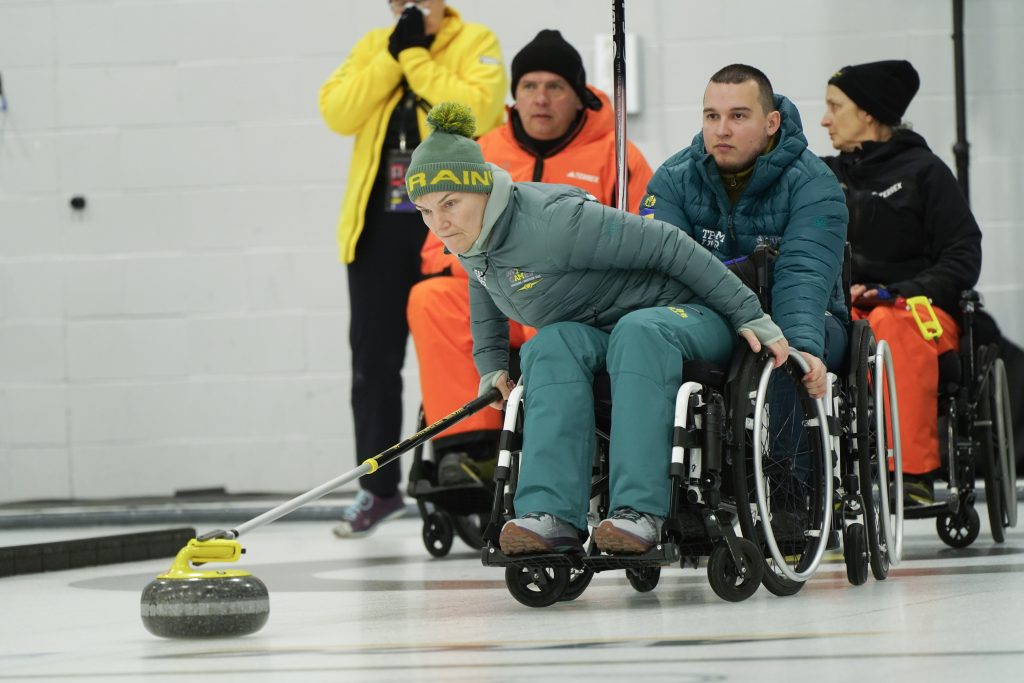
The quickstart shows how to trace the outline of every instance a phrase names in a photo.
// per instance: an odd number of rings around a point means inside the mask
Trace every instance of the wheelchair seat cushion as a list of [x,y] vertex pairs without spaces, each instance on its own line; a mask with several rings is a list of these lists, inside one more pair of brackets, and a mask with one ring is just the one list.
[[[717,388],[723,388],[727,378],[727,368],[711,362],[702,360],[691,360],[683,362],[683,382],[698,382],[708,387]],[[606,372],[600,372],[594,375],[594,395],[595,405],[600,413],[602,406],[606,409],[610,408],[611,402],[611,378]]]
[[702,360],[691,360],[685,362],[683,366],[683,381],[687,382],[691,381],[700,383],[708,387],[715,388],[722,388],[727,378],[727,368],[711,362]]

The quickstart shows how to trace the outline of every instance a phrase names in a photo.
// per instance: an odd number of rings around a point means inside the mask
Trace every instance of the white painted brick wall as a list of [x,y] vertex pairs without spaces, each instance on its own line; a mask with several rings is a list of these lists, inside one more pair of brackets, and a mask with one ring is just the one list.
[[[317,89],[362,34],[389,21],[385,3],[356,0],[59,0],[0,0],[0,72],[10,106],[0,124],[0,500],[166,494],[178,489],[224,486],[233,491],[303,491],[353,466],[346,280],[333,240],[353,141],[330,133],[318,117]],[[922,73],[922,87],[907,116],[948,164],[955,136],[950,3],[945,0],[786,0],[783,4],[736,0],[702,4],[669,0],[628,0],[627,28],[639,36],[638,66],[643,112],[629,119],[630,134],[654,166],[689,142],[699,127],[701,94],[711,72],[730,61],[759,65],[800,108],[811,148],[827,154],[829,140],[819,125],[825,80],[840,65],[885,58],[908,57]],[[1024,104],[1020,67],[1024,62],[1024,4],[1016,0],[973,0],[967,4],[966,53],[972,200],[986,237],[982,289],[1009,336],[1024,342],[1020,259],[1024,254],[1024,195],[1018,190],[1024,143],[1018,119]],[[507,61],[542,28],[559,28],[593,65],[593,36],[610,31],[610,7],[592,0],[494,2],[490,0],[452,0],[467,19],[496,27]],[[406,423],[410,429],[419,395],[411,346],[406,360]],[[74,214],[67,201],[81,193],[89,208]]]

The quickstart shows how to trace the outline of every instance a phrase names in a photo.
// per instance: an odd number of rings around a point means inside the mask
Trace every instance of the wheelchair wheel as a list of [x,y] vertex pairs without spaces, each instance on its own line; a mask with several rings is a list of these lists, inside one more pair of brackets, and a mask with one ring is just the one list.
[[997,543],[1004,543],[1005,537],[1003,522],[1003,502],[1002,475],[999,461],[1000,457],[996,443],[993,404],[994,374],[991,370],[987,375],[978,398],[977,409],[977,419],[973,426],[973,434],[980,451],[980,459],[983,464],[986,505],[993,540]]
[[643,567],[635,569],[626,569],[626,576],[631,586],[638,592],[644,593],[652,591],[659,584],[661,568],[654,565],[654,567]]
[[483,549],[484,543],[482,536],[483,530],[487,523],[487,519],[484,514],[474,514],[470,515],[457,515],[453,516],[454,529],[455,533],[466,545],[475,550]]
[[1013,449],[1012,418],[1009,412],[1009,395],[1003,361],[997,358],[993,362],[985,385],[985,389],[979,397],[978,412],[979,423],[976,435],[980,442],[983,460],[985,464],[985,489],[988,514],[992,534],[995,541],[1001,544],[1005,539],[1005,528],[1016,526],[1016,474],[1015,453]]
[[738,515],[743,536],[758,545],[764,565],[762,581],[767,589],[777,595],[793,595],[819,566],[831,528],[832,502],[832,458],[822,404],[809,397],[801,381],[805,371],[801,366],[803,359],[792,352],[790,361],[780,368],[773,370],[771,361],[749,353],[745,354],[736,377],[730,386],[730,417],[733,431],[732,460]]
[[970,505],[964,505],[959,514],[944,513],[936,519],[937,532],[942,541],[953,548],[964,548],[972,544],[980,532],[980,518],[974,507]]
[[737,568],[727,545],[717,545],[710,555],[707,570],[709,582],[716,595],[729,602],[741,602],[755,593],[762,580],[763,566],[760,550],[757,545],[746,539],[738,539],[745,575],[741,575]]
[[[887,577],[890,565],[898,563],[897,547],[901,546],[903,509],[901,500],[890,507],[889,483],[891,455],[893,473],[901,472],[902,460],[899,447],[897,402],[895,396],[895,381],[891,371],[891,364],[879,355],[878,345],[869,326],[864,322],[855,324],[851,342],[853,353],[849,381],[855,400],[851,416],[850,430],[857,442],[859,485],[865,509],[865,529],[867,536],[870,566],[875,580],[883,580]],[[902,481],[898,485],[902,496]],[[890,441],[895,445],[890,451]]]
[[521,604],[531,607],[544,607],[549,606],[559,601],[566,590],[569,580],[569,569],[565,567],[520,567],[511,566],[506,567],[505,578],[507,587],[511,595]]
[[595,574],[592,569],[585,567],[581,569],[572,568],[569,572],[568,582],[566,588],[559,599],[559,601],[566,602],[577,599],[586,589],[590,584]]
[[[575,568],[570,569],[568,584],[559,601],[568,602],[576,599],[584,592],[591,582],[595,574],[594,570],[585,566],[579,569]],[[587,556],[593,556],[601,553],[592,539],[587,550]]]
[[996,387],[994,394],[994,418],[996,422],[996,435],[999,448],[1001,470],[1003,474],[1004,508],[1006,526],[1013,528],[1017,525],[1016,458],[1016,450],[1014,440],[1014,425],[1005,365],[1002,359],[996,359],[993,375]]
[[853,585],[863,585],[867,580],[868,576],[869,560],[867,533],[864,525],[860,523],[853,523],[844,529],[843,536],[844,541],[843,548],[848,580]]
[[446,556],[450,551],[454,537],[452,518],[446,511],[436,510],[428,515],[424,522],[421,534],[424,545],[431,555],[438,558]]

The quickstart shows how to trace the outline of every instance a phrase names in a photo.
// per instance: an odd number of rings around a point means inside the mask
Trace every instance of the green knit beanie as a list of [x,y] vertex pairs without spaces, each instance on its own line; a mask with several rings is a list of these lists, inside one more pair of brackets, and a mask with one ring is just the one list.
[[471,137],[475,131],[475,119],[468,106],[455,102],[443,102],[433,107],[427,115],[427,122],[432,132],[414,151],[406,175],[406,185],[410,200],[414,201],[421,195],[433,192],[448,191],[490,193],[493,186],[493,176],[489,165],[485,163],[480,147]]

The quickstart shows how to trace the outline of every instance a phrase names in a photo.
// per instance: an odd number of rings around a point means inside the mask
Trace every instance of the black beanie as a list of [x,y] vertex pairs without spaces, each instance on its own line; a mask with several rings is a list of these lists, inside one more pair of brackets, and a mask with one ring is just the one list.
[[832,76],[828,82],[841,90],[862,109],[882,123],[888,125],[896,125],[900,123],[903,115],[918,89],[920,84],[919,74],[907,60],[887,60],[843,67]]
[[518,83],[525,74],[537,71],[553,72],[565,79],[576,93],[585,107],[596,110],[602,106],[599,98],[587,88],[586,75],[581,57],[577,50],[563,38],[559,31],[546,29],[539,32],[536,37],[516,54],[511,65],[511,92],[514,99]]

